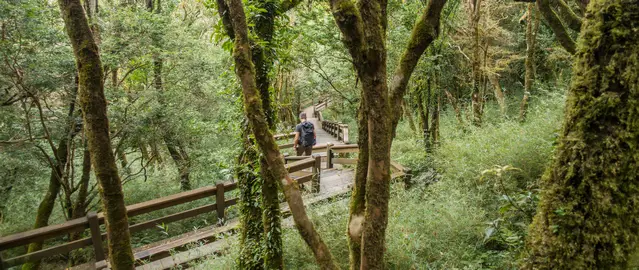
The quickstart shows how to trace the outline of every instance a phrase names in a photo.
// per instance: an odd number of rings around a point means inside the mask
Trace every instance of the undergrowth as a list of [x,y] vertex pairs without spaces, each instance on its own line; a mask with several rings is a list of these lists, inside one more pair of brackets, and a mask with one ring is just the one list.
[[[392,153],[393,159],[413,169],[414,188],[405,191],[400,184],[393,184],[390,204],[386,259],[388,269],[514,269],[525,238],[525,231],[536,205],[537,181],[550,160],[555,137],[561,122],[564,99],[562,95],[551,95],[538,100],[531,106],[528,121],[524,123],[502,118],[492,107],[487,107],[486,117],[483,128],[460,126],[451,112],[444,111],[441,121],[441,140],[437,148],[428,155],[422,146],[423,140],[403,123],[399,126]],[[309,210],[311,217],[337,261],[344,269],[348,269],[348,249],[345,235],[348,211],[348,199],[314,207]],[[284,234],[285,262],[286,269],[318,269],[311,253],[294,228],[287,227]],[[234,269],[237,248],[235,244],[224,256],[212,258],[196,267],[199,269]]]

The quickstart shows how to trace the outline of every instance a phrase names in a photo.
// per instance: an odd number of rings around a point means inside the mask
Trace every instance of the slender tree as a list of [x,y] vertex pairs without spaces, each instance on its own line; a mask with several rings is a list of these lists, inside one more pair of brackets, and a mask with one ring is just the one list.
[[525,69],[524,95],[521,102],[520,109],[520,121],[525,121],[527,112],[529,97],[531,93],[534,81],[535,74],[535,60],[534,62],[536,43],[536,39],[539,23],[539,16],[534,13],[534,5],[531,3],[527,5],[527,21],[525,37],[527,46],[526,50]]
[[83,8],[79,0],[59,0],[60,9],[75,57],[79,78],[79,98],[84,118],[84,127],[91,156],[91,160],[100,189],[101,196],[105,212],[105,219],[109,251],[109,260],[113,269],[122,270],[128,270],[133,269],[134,263],[130,240],[130,235],[122,186],[115,161],[115,157],[110,142],[106,100],[104,94],[104,85],[102,66],[97,46],[90,28]]
[[639,231],[639,177],[637,153],[639,142],[639,120],[637,110],[639,106],[639,0],[593,0],[588,7],[573,64],[573,78],[568,94],[564,124],[555,153],[555,158],[543,177],[541,199],[536,215],[531,225],[527,244],[529,255],[523,266],[528,269],[627,269],[630,256],[636,253]]

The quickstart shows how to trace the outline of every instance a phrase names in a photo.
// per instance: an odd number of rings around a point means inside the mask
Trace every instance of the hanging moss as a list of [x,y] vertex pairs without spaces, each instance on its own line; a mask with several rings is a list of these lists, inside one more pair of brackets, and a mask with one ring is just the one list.
[[593,0],[590,4],[580,37],[573,71],[574,75],[567,102],[565,121],[553,162],[542,179],[542,199],[530,230],[528,241],[528,255],[523,262],[524,267],[530,269],[625,269],[632,254],[636,252],[639,229],[639,149],[639,0]]

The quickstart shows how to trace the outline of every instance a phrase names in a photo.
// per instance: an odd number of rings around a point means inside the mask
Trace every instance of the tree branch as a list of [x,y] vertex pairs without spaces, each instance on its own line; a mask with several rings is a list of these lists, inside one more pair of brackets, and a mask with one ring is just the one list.
[[402,56],[396,69],[390,86],[391,96],[392,123],[393,131],[396,126],[401,114],[401,103],[406,92],[407,86],[411,76],[419,60],[428,46],[438,37],[440,30],[440,24],[441,12],[447,0],[431,0],[427,8],[413,28],[410,40]]
[[562,22],[557,15],[552,9],[549,4],[549,0],[538,0],[536,3],[539,10],[542,15],[554,33],[559,43],[571,54],[575,54],[576,50],[576,45],[575,41],[571,38]]

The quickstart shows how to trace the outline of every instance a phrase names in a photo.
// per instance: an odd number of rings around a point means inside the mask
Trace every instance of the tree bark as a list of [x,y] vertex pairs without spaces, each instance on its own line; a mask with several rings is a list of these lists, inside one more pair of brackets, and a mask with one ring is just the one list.
[[565,48],[570,54],[575,54],[576,48],[576,44],[570,36],[567,31],[564,25],[555,12],[550,6],[549,0],[537,0],[536,3],[539,11],[542,15],[552,30],[561,46]]
[[481,51],[480,44],[480,32],[479,27],[481,15],[481,0],[469,0],[470,8],[470,26],[472,30],[473,47],[472,62],[472,72],[473,78],[472,82],[473,88],[471,99],[472,104],[472,114],[473,112],[472,124],[476,126],[481,126],[482,122],[482,101],[483,97],[480,92],[480,81],[482,76],[480,55]]
[[249,137],[250,132],[249,123],[243,123],[241,138],[243,144],[242,151],[238,157],[237,162],[238,169],[236,173],[238,180],[240,195],[240,221],[241,225],[240,236],[240,240],[239,269],[260,269],[264,267],[264,261],[262,241],[264,230],[262,219],[263,213],[262,201],[260,199],[262,195],[262,180],[255,172],[258,166],[259,154]]
[[529,256],[523,266],[527,269],[625,269],[629,267],[628,261],[636,252],[639,235],[639,177],[637,153],[639,142],[639,123],[636,112],[639,105],[639,61],[639,0],[592,0],[589,6],[580,36],[578,49],[573,65],[573,76],[566,104],[565,119],[553,160],[542,179],[541,200],[529,232],[527,244]]
[[[355,270],[360,268],[361,255],[362,229],[366,205],[365,199],[366,189],[366,185],[368,174],[369,143],[368,136],[368,114],[365,107],[366,103],[364,100],[361,100],[358,109],[358,145],[359,151],[353,188],[351,196],[349,221],[347,229],[349,248],[350,269]],[[361,97],[364,97],[363,92]]]
[[502,116],[506,116],[506,108],[505,97],[500,85],[499,80],[495,74],[488,74],[488,78],[493,87],[495,97],[498,103],[500,108],[500,112]]
[[394,73],[390,88],[393,112],[392,129],[395,131],[400,113],[398,106],[405,95],[408,83],[413,72],[420,58],[431,43],[438,37],[440,30],[440,15],[447,0],[434,0],[429,2],[428,6],[413,28],[408,45],[404,51],[397,67]]
[[417,131],[412,113],[407,109],[407,104],[405,103],[403,103],[402,108],[404,114],[408,120],[409,124],[409,127],[414,134]]
[[534,61],[536,44],[536,34],[538,29],[539,21],[539,16],[534,13],[534,7],[531,2],[527,7],[527,17],[526,38],[527,50],[526,48],[525,71],[524,96],[523,96],[520,107],[520,113],[519,117],[521,122],[525,122],[528,107],[528,103],[534,81],[535,63]]
[[254,67],[251,60],[250,47],[248,36],[248,30],[241,0],[229,0],[228,5],[228,12],[235,36],[235,46],[233,54],[236,73],[241,83],[243,91],[244,107],[257,143],[275,179],[280,179],[279,184],[284,193],[297,227],[302,237],[313,252],[318,263],[322,269],[338,269],[328,248],[315,229],[305,210],[298,184],[290,178],[284,166],[283,158],[270,130],[264,114],[257,86]]
[[129,270],[134,268],[134,263],[130,240],[130,235],[122,187],[109,137],[109,125],[107,115],[107,106],[104,91],[102,66],[97,46],[94,40],[85,15],[84,10],[79,0],[59,0],[60,8],[75,56],[79,75],[79,98],[84,117],[84,126],[88,141],[92,164],[100,187],[100,192],[105,211],[105,219],[109,250],[109,258],[112,269],[120,270],[124,269]]
[[582,21],[580,17],[572,10],[564,0],[556,0],[556,3],[558,7],[559,13],[562,18],[566,23],[568,27],[577,32],[580,32]]
[[417,98],[418,108],[419,114],[422,133],[424,140],[424,142],[425,150],[428,151],[430,147],[428,144],[429,142],[429,135],[430,137],[429,128],[429,120],[428,118],[429,114],[423,103],[423,96],[422,98],[423,93],[417,93]]

